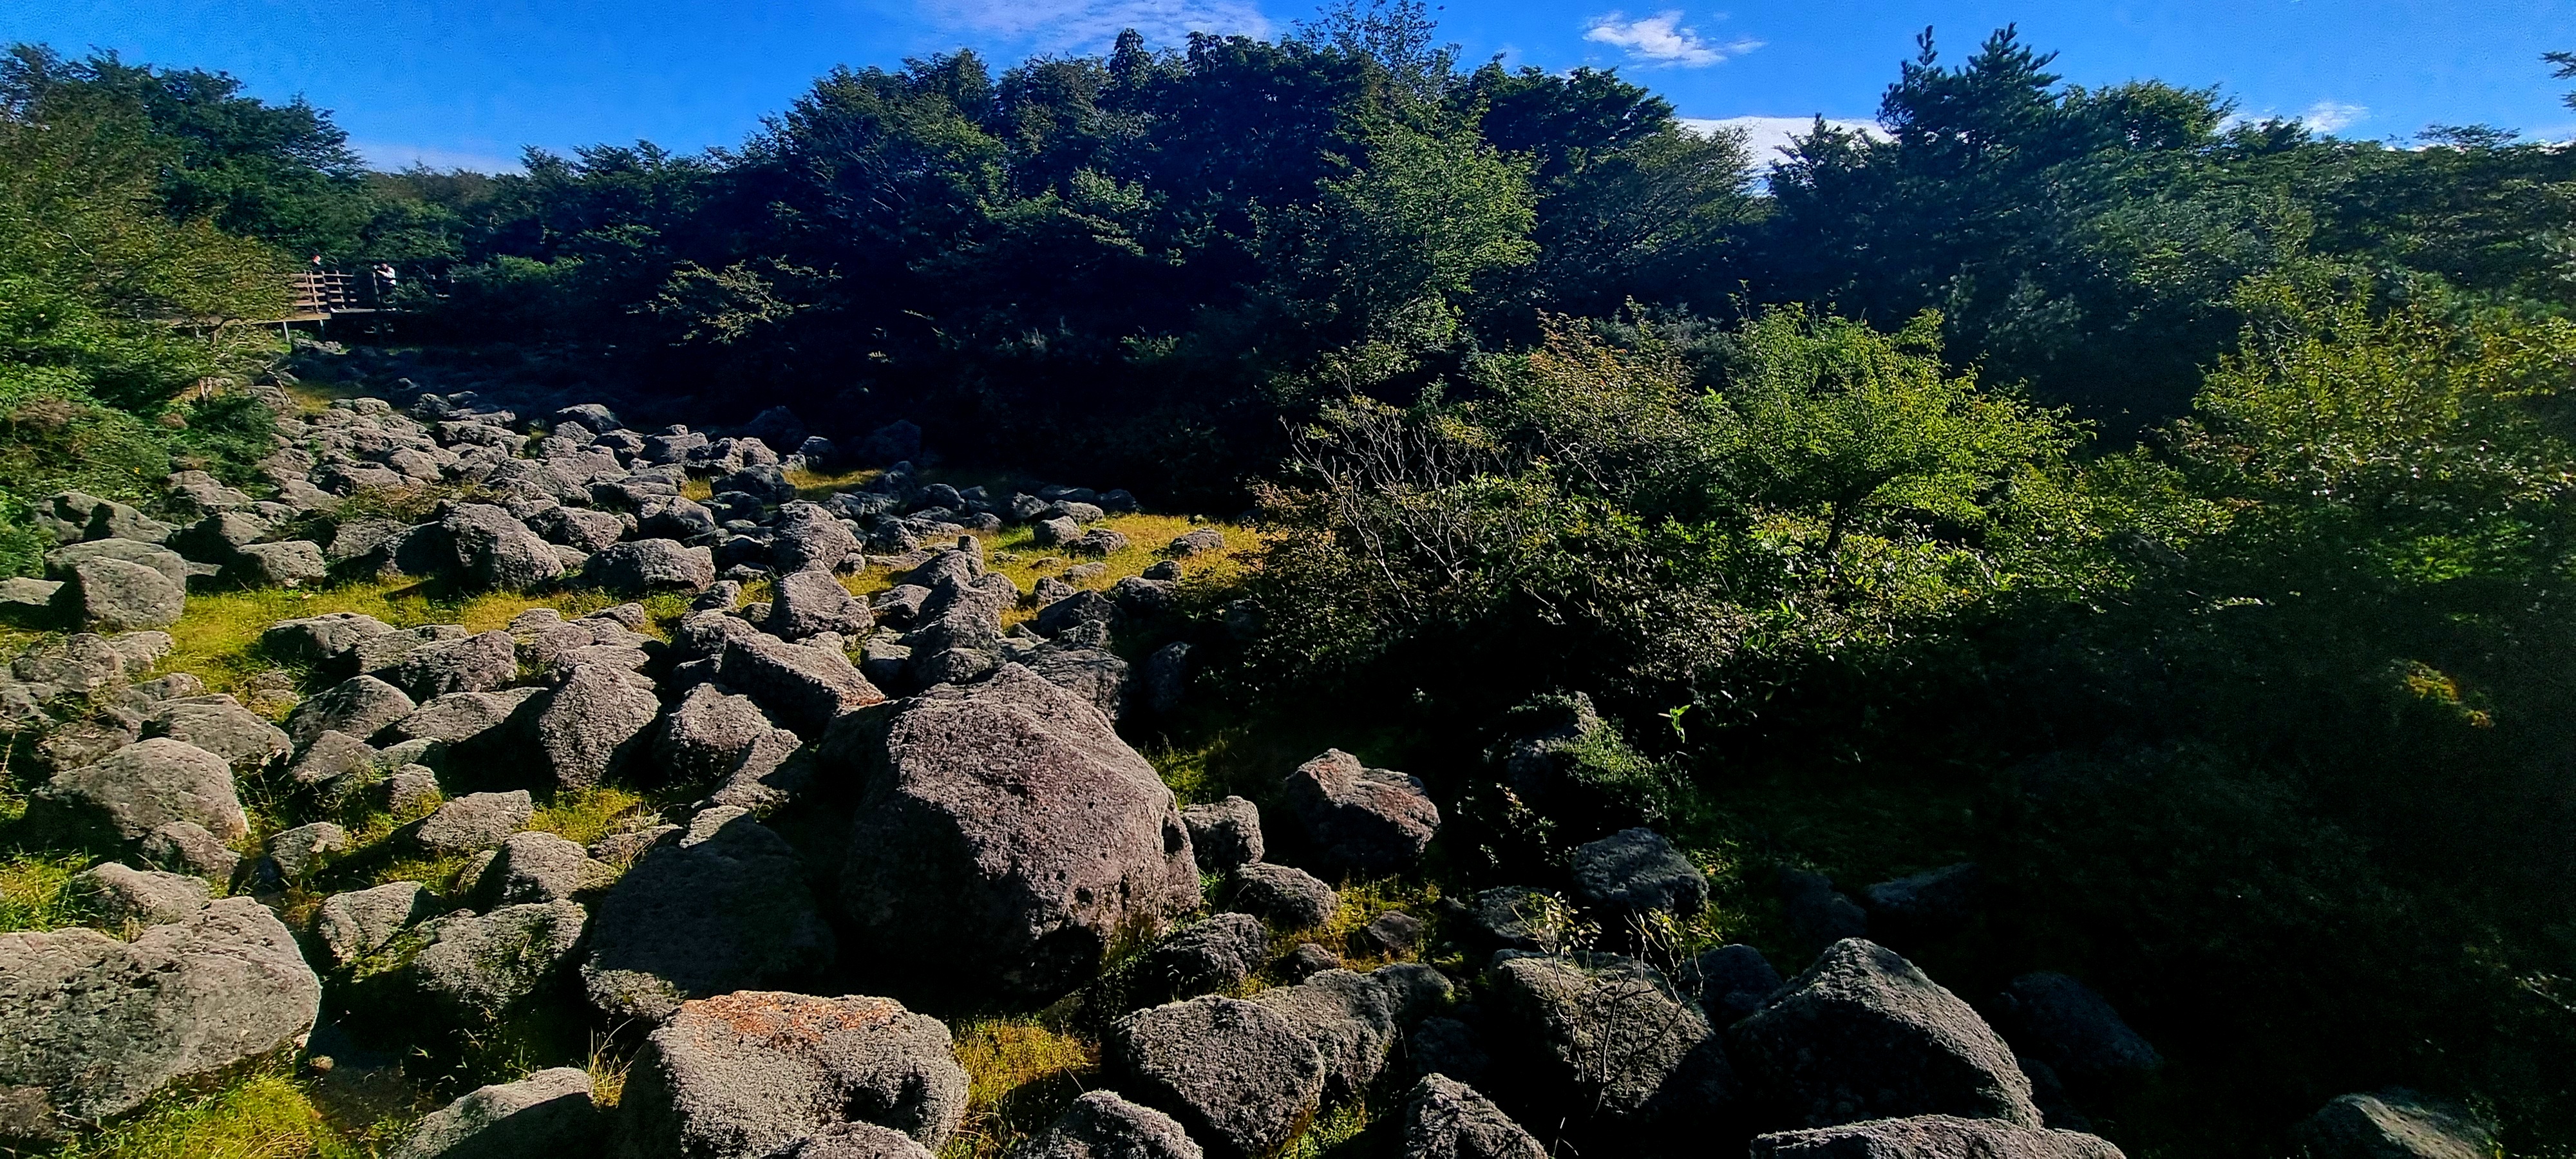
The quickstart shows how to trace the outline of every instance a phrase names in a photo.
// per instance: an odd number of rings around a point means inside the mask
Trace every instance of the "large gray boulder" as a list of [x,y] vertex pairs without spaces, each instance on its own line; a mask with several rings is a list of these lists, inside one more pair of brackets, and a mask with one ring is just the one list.
[[671,538],[651,538],[614,544],[590,556],[584,567],[584,577],[592,583],[618,594],[639,596],[660,590],[701,592],[716,580],[716,568],[712,552],[706,547],[686,547]]
[[111,538],[73,544],[48,553],[45,558],[47,576],[52,579],[70,582],[80,564],[95,560],[108,559],[143,565],[159,573],[174,587],[183,590],[202,565],[193,566],[177,552],[159,544]]
[[547,690],[527,687],[488,692],[455,692],[432,698],[383,731],[392,743],[428,739],[455,746],[471,741],[504,724],[530,699]]
[[808,739],[820,736],[832,722],[849,713],[886,699],[840,652],[788,644],[763,634],[727,638],[722,649],[722,682],[728,687],[751,697],[779,724]]
[[823,570],[784,571],[776,581],[769,614],[762,626],[768,633],[790,641],[828,632],[848,637],[864,636],[875,624],[867,605],[852,595],[831,572]]
[[1079,1098],[1043,1132],[1014,1149],[1010,1159],[1203,1159],[1203,1149],[1188,1137],[1180,1124],[1164,1113],[1123,1099],[1111,1091],[1090,1091]]
[[210,1075],[300,1044],[318,1013],[322,988],[287,929],[259,902],[240,896],[215,901],[180,923],[150,927],[129,944],[82,928],[0,935],[0,1052],[0,1137],[49,1138],[73,1124],[128,1112],[174,1081]]
[[1732,1097],[1734,1084],[1723,1050],[1694,1004],[1683,999],[1657,970],[1633,959],[1609,954],[1544,955],[1505,951],[1497,956],[1487,975],[1494,1073],[1527,1120],[1617,1129],[1664,1121],[1701,1119]]
[[859,548],[857,539],[847,526],[820,505],[806,502],[790,502],[779,507],[770,551],[772,565],[780,575],[787,575],[810,569],[833,569]]
[[627,1079],[614,1154],[621,1159],[739,1159],[763,1156],[839,1123],[853,1119],[901,1131],[933,1150],[953,1134],[965,1110],[968,1081],[944,1025],[886,998],[855,996],[828,998],[776,992],[747,991],[688,1002],[649,1036]]
[[649,848],[598,902],[590,953],[581,973],[592,1004],[611,1018],[665,1019],[687,1001],[813,977],[831,965],[836,943],[808,887],[806,875],[789,843],[739,808],[716,807],[698,812],[683,831]]
[[175,739],[156,738],[121,747],[96,763],[59,772],[32,794],[31,809],[75,829],[104,828],[123,841],[139,841],[159,827],[170,822],[190,822],[228,843],[249,835],[248,820],[236,793],[231,768],[222,757]]
[[1547,1152],[1529,1133],[1474,1088],[1439,1073],[1425,1075],[1413,1089],[1405,1105],[1399,1155],[1404,1159],[1546,1159]]
[[1255,1003],[1209,995],[1138,1012],[1114,1023],[1104,1041],[1104,1076],[1109,1086],[1127,1097],[1175,1117],[1212,1155],[1249,1159],[1272,1154],[1301,1128],[1319,1105],[1324,1085],[1324,1063],[1314,1047],[1280,1015]]
[[1419,858],[1441,823],[1440,813],[1417,778],[1396,771],[1364,768],[1356,757],[1335,748],[1292,771],[1282,785],[1286,809],[1302,828],[1322,869],[1340,873],[1379,874],[1406,868]]
[[182,922],[209,904],[211,893],[207,881],[199,877],[158,871],[139,870],[110,861],[74,875],[64,885],[64,896],[111,925],[133,924],[146,926]]
[[608,867],[592,861],[583,846],[553,833],[526,831],[505,838],[495,856],[476,881],[477,908],[564,900],[609,878]]
[[391,633],[396,629],[373,617],[353,612],[335,612],[313,617],[280,621],[262,632],[261,648],[281,661],[306,663],[321,666],[340,665],[355,655],[361,642]]
[[1833,1127],[1767,1134],[1756,1137],[1751,1144],[1752,1159],[2123,1159],[2123,1153],[2112,1143],[2089,1134],[2039,1128],[1995,1120],[1929,1115],[1916,1117],[1874,1120]]
[[904,1133],[866,1122],[845,1122],[832,1124],[781,1149],[770,1153],[767,1159],[934,1159],[933,1153]]
[[977,979],[1024,996],[1062,992],[1087,978],[1120,932],[1156,925],[1199,907],[1198,875],[1170,789],[1094,707],[1013,664],[982,685],[940,688],[905,702],[880,720],[856,720],[825,746],[843,764],[855,764],[863,787],[842,876],[842,902],[857,928],[875,941],[907,947],[914,969],[953,979]]
[[1384,1067],[1399,1038],[1399,996],[1378,978],[1333,967],[1312,974],[1296,984],[1264,990],[1249,999],[1279,1015],[1315,1048],[1324,1065],[1325,1097],[1339,1102],[1361,1099]]
[[10,664],[10,674],[16,681],[31,685],[42,685],[77,694],[93,693],[127,677],[127,665],[121,653],[106,637],[90,632],[77,632],[61,638],[41,641],[25,649]]
[[584,932],[587,916],[579,904],[568,901],[503,906],[487,914],[457,913],[423,923],[418,929],[425,944],[410,962],[411,980],[449,1018],[464,1026],[496,1026],[556,977],[567,965]]
[[468,794],[442,803],[411,834],[412,841],[431,854],[465,853],[498,846],[534,816],[534,803],[527,790]]
[[1571,858],[1572,896],[1581,904],[1617,915],[1664,911],[1683,917],[1695,915],[1705,904],[1709,888],[1704,874],[1662,835],[1646,828],[1633,828],[1576,847]]
[[1973,1009],[1895,953],[1860,938],[1837,942],[1765,1006],[1732,1029],[1734,1056],[1755,1099],[1780,1121],[1824,1127],[1866,1119],[1937,1115],[1993,1119],[2030,1128],[2043,1125],[2029,1083],[2009,1048]]
[[234,697],[220,694],[160,701],[146,718],[141,734],[143,738],[168,737],[220,755],[234,768],[245,773],[255,772],[291,753],[292,745],[285,732],[241,705]]
[[562,682],[545,695],[533,721],[532,753],[538,775],[557,790],[591,787],[650,743],[646,732],[660,716],[660,703],[646,679],[611,664],[595,663],[577,666]]
[[2294,1129],[2293,1136],[2309,1159],[2485,1159],[2498,1153],[2494,1127],[2466,1109],[2424,1097],[2412,1091],[2393,1089],[2371,1094],[2347,1094],[2334,1099]]
[[463,638],[426,643],[404,654],[387,677],[416,701],[426,701],[443,695],[464,692],[488,692],[512,681],[518,674],[517,646],[508,631],[494,630]]
[[372,676],[362,675],[350,678],[300,703],[286,721],[286,732],[299,749],[310,744],[328,729],[365,739],[412,714],[418,705],[398,688]]
[[601,1115],[593,1103],[589,1073],[579,1068],[559,1067],[536,1072],[517,1081],[480,1087],[421,1119],[390,1159],[559,1159],[596,1152]]
[[563,560],[544,539],[501,507],[484,504],[461,504],[449,512],[439,523],[452,551],[458,574],[481,586],[510,591],[524,591],[559,578],[565,571]]
[[657,764],[671,777],[684,784],[702,783],[731,771],[748,751],[776,728],[752,698],[727,692],[712,684],[692,688],[665,719],[653,749]]
[[141,563],[104,557],[81,560],[68,568],[53,599],[58,614],[88,629],[110,631],[166,627],[177,622],[184,613],[186,596],[184,581],[173,581],[162,572]]
[[225,567],[225,574],[243,583],[256,586],[293,587],[326,579],[328,567],[320,545],[308,540],[289,540],[280,542],[247,544],[239,547]]
[[1114,722],[1122,717],[1128,702],[1129,664],[1106,648],[1068,647],[1054,642],[1036,648],[1020,661],[1041,677],[1086,699]]

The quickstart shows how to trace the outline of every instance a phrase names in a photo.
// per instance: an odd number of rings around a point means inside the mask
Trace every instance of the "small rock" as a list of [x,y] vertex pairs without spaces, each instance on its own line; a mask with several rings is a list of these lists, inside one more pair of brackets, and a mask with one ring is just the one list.
[[1187,694],[1191,669],[1190,665],[1191,645],[1185,641],[1172,641],[1158,649],[1147,658],[1142,671],[1142,683],[1148,708],[1158,714],[1168,714],[1179,709]]
[[850,712],[885,700],[885,695],[856,670],[842,654],[792,645],[758,634],[726,640],[722,650],[723,683],[757,701],[774,721],[806,738],[818,737],[833,721]]
[[1898,955],[1863,939],[1839,941],[1757,1013],[1738,1023],[1733,1032],[1734,1053],[1757,1097],[1784,1119],[1822,1127],[1871,1118],[1943,1115],[1996,1119],[2026,1127],[2043,1125],[2028,1079],[2015,1063],[2011,1051],[1974,1010]]
[[140,855],[150,864],[218,882],[230,882],[238,865],[239,857],[219,838],[195,822],[179,821],[161,824],[144,836],[139,845]]
[[496,847],[527,823],[534,815],[533,799],[526,790],[468,794],[442,804],[413,832],[412,841],[433,854],[455,854]]
[[138,841],[168,822],[193,822],[221,841],[239,840],[249,834],[248,819],[234,791],[233,773],[222,757],[177,740],[157,738],[122,747],[96,763],[59,772],[32,795],[31,812],[40,809],[73,827],[104,826],[123,840]]
[[2340,1095],[2294,1129],[2293,1136],[2311,1159],[2484,1159],[2497,1153],[2494,1127],[2459,1107],[2431,1100],[2405,1089],[2392,1089],[2373,1094]]
[[1708,888],[1705,876],[1662,835],[1646,828],[1633,828],[1577,847],[1572,853],[1572,895],[1583,905],[1622,914],[1666,911],[1685,918],[1696,914],[1706,903]]
[[1471,1086],[1436,1073],[1425,1075],[1414,1088],[1405,1106],[1400,1154],[1404,1159],[1546,1159],[1547,1153],[1529,1133]]
[[1109,1091],[1090,1091],[1079,1098],[1041,1134],[1012,1151],[1012,1159],[1203,1159],[1203,1149],[1189,1138],[1179,1123],[1163,1113],[1126,1100]]
[[579,666],[545,696],[533,722],[533,755],[539,772],[555,790],[590,788],[648,744],[647,731],[660,716],[660,703],[647,680],[612,665],[594,663]]
[[58,613],[86,627],[113,631],[138,628],[161,628],[177,622],[184,613],[186,594],[182,584],[143,564],[110,558],[92,558],[73,564],[54,598]]
[[1418,779],[1395,771],[1364,768],[1356,758],[1335,748],[1295,769],[1283,782],[1283,795],[1290,813],[1299,822],[1316,853],[1328,866],[1349,873],[1385,873],[1412,865],[1441,825],[1440,815]]
[[325,730],[335,730],[360,738],[368,738],[410,715],[417,707],[414,701],[399,689],[373,676],[361,675],[349,679],[301,703],[286,721],[286,732],[299,749],[312,743]]
[[716,569],[712,553],[707,547],[686,547],[672,538],[649,538],[615,544],[589,557],[583,568],[585,580],[613,592],[639,596],[662,590],[703,591],[716,581]]
[[388,947],[400,932],[430,912],[433,899],[418,882],[399,881],[367,889],[334,894],[323,901],[315,918],[315,932],[336,968],[346,968]]
[[199,877],[156,871],[142,871],[110,861],[75,875],[64,885],[65,896],[78,899],[88,911],[113,924],[160,925],[183,921],[206,906],[212,898],[208,883]]
[[1247,913],[1219,913],[1203,922],[1188,926],[1139,954],[1131,969],[1127,998],[1138,1005],[1156,1005],[1231,988],[1258,972],[1269,956],[1269,934],[1260,921]]
[[572,898],[574,894],[606,876],[606,868],[591,861],[583,846],[552,833],[520,832],[503,839],[498,856],[478,883],[484,895],[482,905],[491,906],[550,902]]
[[484,915],[454,914],[424,923],[419,930],[426,943],[410,964],[411,977],[422,992],[458,1022],[470,1026],[494,1025],[511,1016],[520,1003],[534,995],[566,966],[584,931],[588,916],[576,902],[556,902],[504,906]]
[[1110,1086],[1141,1103],[1171,1115],[1213,1154],[1229,1159],[1254,1159],[1274,1153],[1303,1126],[1321,1101],[1325,1064],[1313,1046],[1277,1013],[1251,1002],[1208,996],[1140,1011],[1114,1024],[1104,1043],[1104,1065]]
[[581,974],[592,1005],[612,1018],[666,1019],[686,1001],[816,976],[833,962],[835,941],[808,886],[805,872],[788,842],[738,808],[718,807],[700,811],[676,840],[659,842],[644,851],[598,902],[591,949]]
[[273,836],[267,846],[268,857],[286,881],[300,880],[318,867],[326,854],[347,851],[350,837],[342,826],[331,822],[314,822],[283,831]]
[[1822,874],[1783,866],[1779,881],[1792,938],[1802,947],[1821,948],[1846,939],[1866,937],[1868,929],[1867,914],[1855,901],[1833,889],[1829,878]]
[[1291,984],[1301,982],[1322,971],[1341,968],[1342,963],[1338,955],[1321,945],[1313,942],[1304,942],[1295,947],[1280,960],[1276,972],[1284,983]]
[[392,1151],[392,1159],[556,1159],[595,1150],[601,1115],[593,1103],[590,1076],[579,1068],[560,1067],[538,1071],[512,1083],[482,1086],[420,1120],[400,1147]]
[[142,737],[166,737],[183,741],[222,757],[237,771],[253,774],[293,751],[287,733],[249,711],[228,694],[162,701],[145,720]]
[[1995,1120],[1931,1115],[1877,1120],[1840,1126],[1760,1135],[1751,1142],[1752,1159],[1998,1159],[2125,1159],[2117,1146],[2089,1134],[2043,1129]]
[[1759,1009],[1783,984],[1783,978],[1755,946],[1731,943],[1708,950],[1697,958],[1696,965],[1701,981],[1701,1006],[1715,1025],[1729,1025]]
[[291,540],[281,542],[248,544],[238,548],[225,571],[239,582],[259,586],[296,587],[326,579],[328,568],[320,545],[311,541]]
[[2159,1053],[2132,1029],[2103,997],[2069,975],[2040,971],[2014,978],[2000,1001],[1999,1019],[2009,1037],[2079,1088],[2103,1088],[2140,1082],[2163,1063]]
[[1379,915],[1353,935],[1354,949],[1359,953],[1390,957],[1401,957],[1413,953],[1419,946],[1424,930],[1421,920],[1401,911],[1391,911]]
[[1310,929],[1323,925],[1339,907],[1339,897],[1330,886],[1301,869],[1264,863],[1237,866],[1229,878],[1226,903],[1230,908],[1251,914],[1281,929]]
[[1240,866],[1261,861],[1265,853],[1258,810],[1254,803],[1240,796],[1229,796],[1215,803],[1189,806],[1182,809],[1182,817],[1189,831],[1196,862],[1203,873],[1226,873]]
[[841,1122],[855,1120],[903,1131],[926,1149],[939,1147],[954,1132],[966,1108],[968,1077],[953,1056],[950,1035],[942,1024],[886,998],[855,996],[828,998],[763,991],[746,991],[687,1002],[651,1035],[630,1074],[621,1109],[616,1154],[621,1159],[714,1159],[719,1156],[761,1156]]

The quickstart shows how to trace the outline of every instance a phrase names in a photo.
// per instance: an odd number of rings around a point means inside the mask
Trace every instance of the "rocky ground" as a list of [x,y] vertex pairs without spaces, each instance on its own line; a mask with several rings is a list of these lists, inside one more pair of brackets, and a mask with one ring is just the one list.
[[[1751,1152],[1754,1156],[2110,1157],[2084,1109],[2147,1078],[2160,1058],[2100,996],[2065,974],[2027,973],[1981,1012],[1885,946],[1975,904],[1974,865],[1843,892],[1792,870],[1779,881],[1790,925],[1816,956],[1783,972],[1754,947],[1676,937],[1710,904],[1707,872],[1649,828],[1581,844],[1559,892],[1506,887],[1444,897],[1433,878],[1445,813],[1420,780],[1332,748],[1272,770],[1258,797],[1176,793],[1131,739],[1200,695],[1191,653],[1234,631],[1219,579],[1245,529],[1142,515],[1126,492],[934,483],[912,469],[920,432],[897,423],[858,444],[629,429],[598,404],[519,415],[462,395],[343,399],[315,412],[272,393],[284,429],[258,498],[195,472],[173,476],[158,514],[69,492],[52,498],[49,578],[0,581],[0,609],[25,630],[0,698],[23,815],[9,822],[20,886],[0,951],[0,1129],[27,1152],[91,1153],[188,1097],[280,1073],[312,1094],[346,1153],[425,1157],[1263,1156],[1324,1153],[1451,1157]],[[2304,1130],[2313,1155],[2482,1155],[2469,1113],[2386,1091],[2334,1100]],[[184,664],[210,601],[315,592],[309,613],[263,620],[221,664]],[[1535,795],[1594,724],[1580,704],[1498,753],[1496,775]],[[354,592],[411,610],[518,592],[499,624],[344,610]]]

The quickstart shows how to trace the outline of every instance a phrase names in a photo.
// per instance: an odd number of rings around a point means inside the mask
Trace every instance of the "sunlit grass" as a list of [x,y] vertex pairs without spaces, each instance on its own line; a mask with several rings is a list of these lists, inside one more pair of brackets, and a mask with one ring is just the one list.
[[71,877],[87,867],[92,859],[78,854],[22,853],[0,861],[0,933],[54,929],[81,923],[78,908],[65,896],[65,886]]
[[954,1053],[970,1079],[968,1110],[956,1135],[941,1149],[942,1159],[998,1159],[1040,1130],[1082,1093],[1082,1080],[1098,1068],[1098,1049],[1095,1043],[1049,1028],[1033,1018],[979,1020],[966,1023],[955,1030]]
[[[1081,590],[1105,590],[1121,579],[1139,575],[1165,558],[1165,550],[1174,538],[1199,526],[1213,526],[1226,534],[1226,548],[1178,561],[1185,578],[1222,582],[1242,566],[1241,557],[1255,546],[1255,535],[1247,528],[1223,523],[1192,523],[1188,517],[1140,513],[1111,516],[1091,526],[1115,529],[1130,540],[1126,549],[1104,556],[1074,554],[1035,544],[1033,527],[1022,525],[974,534],[983,542],[989,570],[1007,576],[1022,593],[1031,592],[1040,578],[1054,576]],[[894,574],[877,568],[842,580],[854,594],[867,599],[894,586]],[[1004,611],[1005,626],[1033,618],[1036,608],[1016,607]],[[1104,565],[1101,573],[1077,579],[1066,574],[1074,567],[1094,562]]]
[[611,786],[597,786],[558,793],[550,802],[538,808],[524,829],[528,831],[552,833],[582,845],[587,846],[610,834],[629,827],[628,822],[648,809],[646,798],[630,790]]
[[58,1159],[356,1159],[375,1153],[364,1136],[383,1133],[371,1130],[355,1138],[336,1133],[307,1093],[279,1063],[209,1093],[164,1096],[133,1117],[70,1143],[57,1153]]

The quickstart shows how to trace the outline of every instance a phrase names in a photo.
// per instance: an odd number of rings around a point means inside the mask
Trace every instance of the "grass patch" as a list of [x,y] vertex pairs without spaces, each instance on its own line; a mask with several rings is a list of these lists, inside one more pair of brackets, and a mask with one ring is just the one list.
[[955,1031],[954,1053],[970,1079],[968,1108],[957,1134],[939,1151],[943,1159],[999,1159],[1043,1128],[1084,1091],[1083,1081],[1098,1070],[1098,1049],[1095,1043],[1050,1028],[1035,1018],[977,1020],[964,1024]]
[[154,1101],[137,1115],[94,1134],[77,1138],[57,1153],[58,1159],[354,1159],[374,1153],[370,1137],[390,1132],[370,1129],[351,1139],[333,1130],[320,1109],[281,1064],[255,1073],[211,1093],[168,1095]]
[[1280,1159],[1323,1159],[1327,1156],[1355,1154],[1360,1152],[1360,1138],[1371,1122],[1370,1110],[1363,1104],[1346,1104],[1336,1106],[1319,1115],[1311,1126],[1299,1135],[1281,1152]]
[[[1034,529],[1027,525],[1006,527],[998,531],[973,533],[983,542],[989,570],[1005,575],[1024,593],[1032,591],[1039,578],[1054,576],[1079,589],[1105,590],[1121,579],[1139,575],[1165,558],[1164,550],[1174,538],[1196,527],[1215,526],[1228,536],[1227,548],[1179,561],[1185,581],[1222,584],[1238,572],[1257,539],[1249,529],[1229,524],[1192,523],[1187,517],[1152,514],[1113,515],[1091,526],[1116,530],[1129,538],[1128,548],[1106,556],[1074,555],[1034,544]],[[865,599],[895,586],[893,573],[873,568],[858,575],[842,577],[844,585],[855,595]],[[1106,565],[1103,573],[1078,580],[1065,574],[1070,568],[1093,561]],[[1004,627],[1034,618],[1035,608],[1015,607],[1004,610]]]
[[49,930],[81,924],[83,913],[65,894],[65,887],[70,878],[88,867],[92,859],[79,854],[23,853],[0,863],[0,933]]
[[550,803],[537,809],[525,829],[529,831],[552,833],[582,845],[587,846],[612,833],[632,827],[628,822],[649,808],[647,800],[642,794],[608,785],[557,793]]

